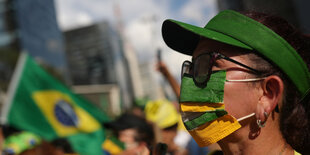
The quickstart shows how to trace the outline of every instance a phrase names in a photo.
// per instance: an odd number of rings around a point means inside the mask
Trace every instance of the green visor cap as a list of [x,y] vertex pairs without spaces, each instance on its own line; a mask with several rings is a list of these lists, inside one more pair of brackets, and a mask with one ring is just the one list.
[[165,20],[162,26],[162,35],[165,42],[172,49],[184,54],[191,55],[196,47],[201,36],[207,38],[227,44],[246,49],[256,51],[279,67],[289,78],[295,85],[303,97],[309,92],[310,86],[310,74],[306,64],[305,64],[303,60],[291,45],[287,43],[284,39],[267,27],[260,23],[246,16],[231,10],[226,10],[221,12],[209,21],[204,28],[169,19],[170,20]]

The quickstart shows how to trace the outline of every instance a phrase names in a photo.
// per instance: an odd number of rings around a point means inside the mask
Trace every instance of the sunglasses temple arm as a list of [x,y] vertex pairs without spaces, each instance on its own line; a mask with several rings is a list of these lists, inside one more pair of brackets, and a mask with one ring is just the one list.
[[234,60],[227,57],[221,57],[223,58],[234,63],[239,65],[252,71],[258,74],[261,74],[261,72],[257,70],[243,64],[239,62]]

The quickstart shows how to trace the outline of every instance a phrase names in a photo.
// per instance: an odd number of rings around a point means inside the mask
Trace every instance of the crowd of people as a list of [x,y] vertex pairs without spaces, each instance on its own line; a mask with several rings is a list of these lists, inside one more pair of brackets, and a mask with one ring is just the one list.
[[[117,139],[124,144],[123,148],[121,149],[116,148],[109,145],[104,145],[104,151],[108,154],[137,154],[146,155],[150,154],[167,155],[178,155],[201,154],[207,154],[211,150],[215,151],[221,149],[215,145],[210,147],[199,147],[197,143],[191,137],[184,126],[180,115],[178,103],[164,99],[158,99],[156,100],[142,100],[146,103],[136,103],[134,107],[112,121],[104,124],[104,128],[112,131],[108,137]],[[155,68],[163,75],[163,77],[168,81],[176,96],[179,97],[179,93],[180,87],[175,78],[171,74],[164,62],[159,61]]]
[[[102,145],[102,154],[110,155],[134,155],[138,154],[145,155],[151,154],[172,155],[203,154],[207,154],[209,151],[208,147],[200,148],[198,145],[190,136],[186,130],[182,122],[178,104],[176,101],[169,101],[166,99],[151,100],[143,99],[135,102],[132,108],[109,122],[106,122],[102,124],[106,134],[106,139]],[[52,141],[46,141],[41,137],[31,132],[23,131],[8,125],[1,125],[1,137],[2,155],[12,155],[16,154],[25,155],[74,155],[78,153],[73,150],[66,138],[59,138]],[[164,62],[159,61],[156,67],[157,69],[169,83],[174,91],[177,98],[179,97],[180,86],[173,77]]]
[[[310,154],[310,74],[309,70],[310,64],[310,38],[279,17],[257,12],[247,12],[241,13],[230,10],[226,10],[219,13],[208,22],[205,27],[199,27],[171,19],[164,21],[162,27],[162,33],[164,41],[170,48],[183,54],[192,56],[192,61],[184,61],[182,67],[181,84],[178,84],[163,62],[159,62],[157,68],[169,83],[180,102],[168,101],[167,99],[149,100],[143,106],[137,106],[135,110],[128,111],[109,122],[104,123],[103,127],[106,131],[107,136],[102,149],[104,154],[142,155],[155,154],[165,155],[216,154],[280,154],[285,155]],[[2,127],[1,139],[6,139],[2,143],[3,153],[12,154],[27,154],[49,149],[55,154],[74,153],[64,138],[50,142],[46,142],[33,134]]]

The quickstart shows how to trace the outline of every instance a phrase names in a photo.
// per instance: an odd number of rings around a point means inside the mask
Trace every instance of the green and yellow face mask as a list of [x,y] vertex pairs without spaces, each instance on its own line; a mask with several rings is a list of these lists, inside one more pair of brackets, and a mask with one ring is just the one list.
[[254,113],[239,119],[238,120],[234,117],[228,114],[225,109],[224,98],[224,87],[226,80],[226,70],[220,70],[212,73],[207,86],[204,88],[200,88],[195,85],[193,80],[191,77],[184,75],[181,82],[180,107],[183,122],[186,128],[201,148],[202,147],[207,146],[211,144],[215,143],[242,127],[238,121],[240,121],[254,115]]

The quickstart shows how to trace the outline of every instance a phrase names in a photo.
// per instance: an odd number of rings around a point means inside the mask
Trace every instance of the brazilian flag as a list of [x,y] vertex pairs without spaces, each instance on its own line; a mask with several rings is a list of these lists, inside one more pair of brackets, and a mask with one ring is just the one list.
[[77,153],[84,155],[98,155],[102,154],[102,150],[101,145],[105,138],[105,135],[100,123],[108,120],[108,118],[95,107],[86,100],[72,93],[69,89],[46,72],[28,55],[23,52],[20,57],[14,74],[10,86],[8,94],[8,101],[3,107],[1,115],[2,123],[10,125],[22,130],[26,130],[34,133],[40,136],[44,139],[48,141],[58,138],[66,138]]
[[120,140],[113,136],[111,136],[106,139],[105,140],[102,145],[102,149],[108,154],[115,155],[122,153],[125,148],[124,143],[123,144]]

